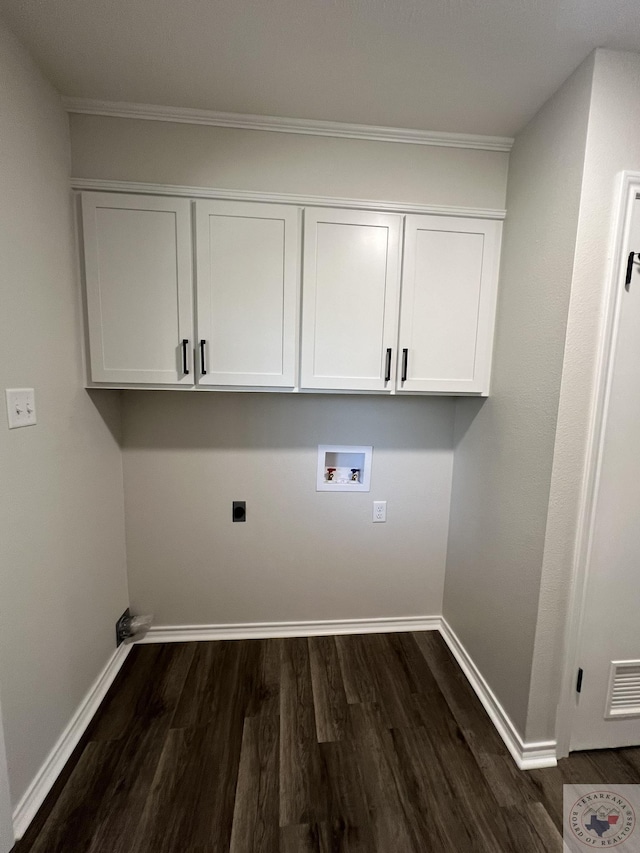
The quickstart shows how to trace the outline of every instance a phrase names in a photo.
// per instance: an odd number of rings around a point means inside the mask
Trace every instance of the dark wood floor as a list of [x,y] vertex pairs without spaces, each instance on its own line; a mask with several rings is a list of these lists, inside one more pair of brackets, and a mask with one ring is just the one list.
[[91,726],[25,837],[16,845],[15,853],[282,853],[365,851],[369,853],[425,853],[429,851],[543,853],[561,850],[562,784],[640,783],[640,749],[573,754],[553,769],[519,772],[447,648],[436,633],[135,646]]

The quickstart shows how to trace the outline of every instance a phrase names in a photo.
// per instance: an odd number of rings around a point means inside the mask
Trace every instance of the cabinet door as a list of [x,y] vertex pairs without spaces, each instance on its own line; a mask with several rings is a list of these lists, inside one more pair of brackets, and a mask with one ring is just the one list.
[[218,201],[196,201],[198,385],[294,387],[295,383],[299,278],[299,208],[279,205]]
[[412,216],[406,216],[397,382],[398,391],[488,394],[495,309],[501,222],[437,216]]
[[391,376],[395,361],[394,349],[397,331],[397,304],[399,289],[399,264],[401,217],[397,215],[345,210],[305,209],[304,233],[303,298],[301,387],[312,389],[361,390],[388,390],[393,383],[385,378]]
[[190,201],[183,199],[102,193],[87,193],[82,196],[82,210],[91,377],[93,381],[115,384],[149,384],[158,385],[193,384],[192,353],[193,341],[192,328],[193,324],[190,209]]

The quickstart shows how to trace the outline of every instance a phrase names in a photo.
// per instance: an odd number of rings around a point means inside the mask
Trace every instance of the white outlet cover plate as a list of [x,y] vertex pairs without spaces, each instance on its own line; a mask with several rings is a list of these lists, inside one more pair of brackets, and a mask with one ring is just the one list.
[[387,501],[373,501],[373,523],[382,523],[386,522],[386,515]]
[[36,424],[35,393],[33,388],[20,388],[16,389],[6,389],[7,412],[9,429],[14,429]]

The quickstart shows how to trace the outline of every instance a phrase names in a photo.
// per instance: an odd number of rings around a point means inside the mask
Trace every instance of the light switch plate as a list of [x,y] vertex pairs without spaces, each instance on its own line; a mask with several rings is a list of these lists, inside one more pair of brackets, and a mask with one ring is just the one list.
[[7,410],[9,429],[13,429],[36,424],[35,393],[33,388],[21,388],[17,389],[6,389]]

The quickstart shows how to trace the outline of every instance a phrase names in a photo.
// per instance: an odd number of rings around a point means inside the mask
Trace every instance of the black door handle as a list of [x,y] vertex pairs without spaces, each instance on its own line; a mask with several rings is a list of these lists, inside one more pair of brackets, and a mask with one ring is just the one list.
[[188,360],[188,354],[187,350],[189,342],[189,339],[183,339],[181,343],[182,350],[183,368],[183,375],[189,375]]
[[402,368],[402,372],[401,381],[405,382],[407,378],[408,362],[408,348],[403,348]]
[[640,253],[630,252],[628,258],[625,283],[625,289],[629,293],[632,276],[634,260],[634,256],[638,253],[640,258]]
[[389,382],[391,378],[391,367],[392,349],[387,347],[386,354],[386,361],[385,378],[385,382]]
[[207,375],[206,365],[205,350],[206,342],[203,338],[200,341],[200,349],[201,375]]

